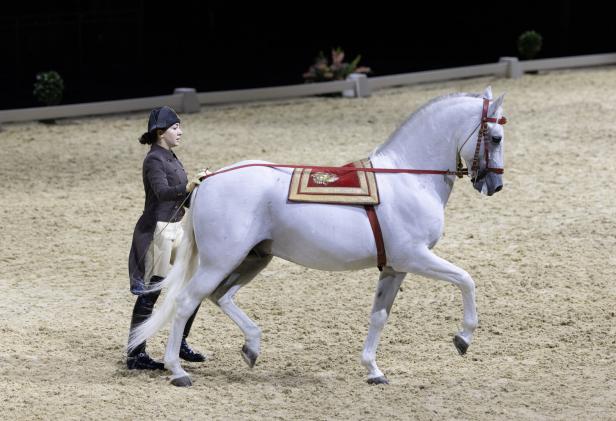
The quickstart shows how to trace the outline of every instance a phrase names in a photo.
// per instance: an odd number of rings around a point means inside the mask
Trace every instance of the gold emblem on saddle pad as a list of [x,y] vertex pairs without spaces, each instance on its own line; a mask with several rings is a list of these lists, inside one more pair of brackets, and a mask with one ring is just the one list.
[[317,172],[313,174],[311,174],[311,176],[312,180],[317,184],[318,184],[322,185],[331,183],[336,181],[340,178],[337,175],[329,173],[321,172]]

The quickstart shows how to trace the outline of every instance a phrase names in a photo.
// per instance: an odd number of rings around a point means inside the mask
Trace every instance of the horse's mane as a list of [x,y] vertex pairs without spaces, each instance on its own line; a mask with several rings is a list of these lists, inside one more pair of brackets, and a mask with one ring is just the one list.
[[476,98],[481,96],[481,94],[477,93],[455,92],[457,93],[453,93],[447,94],[434,98],[423,105],[412,114],[410,118],[411,118],[418,113],[432,105],[437,102],[448,99],[458,97],[472,97]]
[[389,144],[396,136],[395,135],[404,127],[408,125],[417,119],[421,115],[429,108],[433,105],[439,102],[449,99],[459,97],[468,97],[477,98],[483,95],[479,93],[455,92],[457,93],[452,93],[443,95],[432,99],[413,112],[398,128],[389,138],[385,143],[376,148],[375,152],[377,152],[382,148]]

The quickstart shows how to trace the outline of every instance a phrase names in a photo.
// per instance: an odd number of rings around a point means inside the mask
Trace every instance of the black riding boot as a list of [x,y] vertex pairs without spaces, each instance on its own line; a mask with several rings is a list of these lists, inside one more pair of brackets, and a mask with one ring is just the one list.
[[[138,296],[132,314],[130,331],[132,332],[134,328],[147,319],[151,315],[155,302],[160,294],[159,290],[155,292],[147,293]],[[144,341],[127,354],[127,365],[128,369],[147,369],[151,370],[164,369],[164,364],[153,360],[149,356],[146,352],[146,342]],[[152,277],[150,283],[151,284],[159,282],[164,278],[156,277]]]
[[184,329],[179,356],[184,360],[191,362],[201,362],[205,361],[206,357],[202,354],[197,351],[195,351],[187,344],[186,339],[189,333],[198,310],[199,310],[200,305],[199,305],[189,319],[188,319]]

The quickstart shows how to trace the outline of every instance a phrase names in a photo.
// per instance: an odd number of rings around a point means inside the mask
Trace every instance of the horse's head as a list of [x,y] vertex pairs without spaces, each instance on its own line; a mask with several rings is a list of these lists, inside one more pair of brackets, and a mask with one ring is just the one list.
[[477,131],[476,142],[472,141],[475,136],[475,131],[465,141],[460,152],[462,157],[468,165],[472,183],[476,190],[489,196],[501,190],[503,186],[504,150],[504,125],[507,121],[502,115],[502,105],[504,98],[504,94],[492,101],[491,87],[487,87],[483,94],[483,101],[481,119]]

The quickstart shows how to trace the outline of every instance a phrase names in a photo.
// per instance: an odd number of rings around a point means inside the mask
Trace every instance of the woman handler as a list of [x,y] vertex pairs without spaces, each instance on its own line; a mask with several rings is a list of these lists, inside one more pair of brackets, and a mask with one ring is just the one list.
[[[139,138],[140,143],[152,145],[144,160],[142,173],[145,192],[145,204],[143,213],[135,226],[129,260],[130,289],[133,294],[138,296],[132,314],[130,331],[149,317],[160,292],[147,292],[145,286],[146,280],[151,284],[159,282],[167,275],[173,262],[174,242],[179,242],[182,234],[181,220],[185,213],[182,204],[188,207],[189,201],[188,197],[199,181],[200,173],[194,180],[188,182],[186,173],[180,161],[171,149],[180,144],[182,134],[179,117],[172,108],[165,106],[151,111],[148,123],[148,131]],[[164,365],[151,359],[145,350],[146,343],[144,342],[128,353],[127,364],[128,369],[164,369]],[[197,362],[204,361],[205,357],[188,346],[186,339],[198,308],[186,323],[179,356],[184,360]]]

